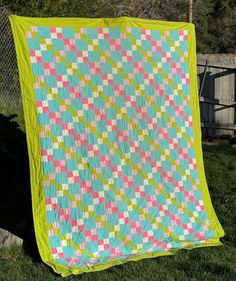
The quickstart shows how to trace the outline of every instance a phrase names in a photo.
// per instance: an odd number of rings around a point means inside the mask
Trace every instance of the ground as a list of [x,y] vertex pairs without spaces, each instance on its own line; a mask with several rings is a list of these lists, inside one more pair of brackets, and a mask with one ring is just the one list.
[[182,250],[173,256],[161,257],[143,260],[136,262],[129,262],[123,265],[113,267],[103,271],[64,278],[57,275],[47,266],[41,262],[37,262],[25,253],[19,248],[15,247],[0,250],[0,280],[3,281],[41,281],[45,280],[50,281],[75,280],[86,281],[94,280],[99,281],[113,281],[117,280],[128,281],[144,281],[148,280],[163,281],[231,281],[236,280],[236,212],[236,149],[221,145],[219,146],[203,146],[205,168],[209,189],[214,207],[226,234],[222,240],[223,246],[194,249],[190,251]]

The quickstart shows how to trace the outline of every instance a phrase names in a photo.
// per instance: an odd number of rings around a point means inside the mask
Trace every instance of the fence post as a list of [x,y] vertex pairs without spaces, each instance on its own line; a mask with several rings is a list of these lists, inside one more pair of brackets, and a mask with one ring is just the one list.
[[205,81],[207,71],[208,65],[208,60],[206,60],[204,71],[203,77],[201,83],[199,93],[199,99],[202,95],[202,93]]

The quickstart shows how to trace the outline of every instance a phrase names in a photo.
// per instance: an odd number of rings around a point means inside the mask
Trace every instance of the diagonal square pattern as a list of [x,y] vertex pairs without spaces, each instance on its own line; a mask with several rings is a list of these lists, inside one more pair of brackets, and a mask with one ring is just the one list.
[[[223,232],[212,207],[204,178],[202,159],[198,160],[201,147],[196,145],[197,132],[199,120],[194,120],[197,94],[193,86],[196,80],[192,69],[190,52],[194,41],[192,24],[187,24],[174,28],[154,21],[131,19],[127,24],[127,18],[121,18],[113,24],[108,21],[100,25],[88,26],[81,24],[63,25],[61,20],[51,24],[31,24],[30,19],[22,34],[25,39],[25,48],[29,63],[28,68],[32,83],[32,105],[28,105],[25,96],[24,108],[32,106],[35,110],[35,121],[37,132],[40,172],[39,182],[44,219],[44,235],[36,233],[39,247],[41,237],[48,237],[47,250],[50,261],[44,256],[45,261],[57,271],[65,275],[98,269],[139,257],[154,256],[171,253],[180,248],[188,248],[217,243]],[[26,121],[28,130],[33,127],[31,121]],[[36,210],[34,216],[37,221]]]

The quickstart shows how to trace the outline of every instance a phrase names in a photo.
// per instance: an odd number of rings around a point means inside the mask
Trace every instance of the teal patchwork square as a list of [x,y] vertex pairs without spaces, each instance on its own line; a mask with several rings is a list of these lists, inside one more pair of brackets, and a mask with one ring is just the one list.
[[107,63],[104,62],[100,63],[100,65],[102,73],[112,73],[112,67],[110,63]]
[[38,122],[40,126],[47,125],[51,124],[50,123],[49,115],[45,113],[38,113]]
[[135,152],[134,152],[130,154],[131,161],[133,164],[137,164],[141,162],[140,154]]
[[137,244],[142,243],[143,240],[142,235],[141,233],[136,233],[138,234],[134,234],[133,233],[132,238],[133,243]]
[[99,61],[100,56],[98,51],[88,51],[88,58],[90,62],[95,62]]
[[[133,61],[138,62],[142,61],[142,53],[139,51],[133,51]],[[131,70],[130,72],[132,72]]]
[[112,178],[112,169],[109,167],[102,167],[101,169],[103,177],[107,179],[110,178]]
[[129,144],[126,142],[120,142],[119,145],[120,152],[121,154],[125,154],[130,152]]
[[65,234],[72,231],[71,223],[69,222],[60,222],[60,232],[63,234]]
[[66,50],[65,55],[67,62],[72,63],[76,61],[77,61],[77,52],[73,51],[67,51]]
[[48,103],[48,107],[50,112],[59,112],[59,104],[57,100],[49,100]]
[[67,68],[65,63],[55,63],[56,74],[57,73],[59,75],[66,75],[67,73]]
[[97,121],[96,124],[96,128],[98,132],[103,132],[107,131],[107,129],[106,122],[104,121]]
[[76,39],[75,41],[76,49],[79,51],[87,51],[88,49],[87,41],[84,39]]
[[152,40],[162,41],[161,40],[161,32],[158,30],[151,30],[151,34]]
[[[91,74],[90,77],[92,86],[93,85],[101,85],[103,80],[102,79],[101,75],[99,74]],[[96,105],[95,101],[94,104],[95,105]]]
[[128,107],[127,109],[126,107],[127,114],[127,118],[131,119],[136,117],[137,113],[135,108],[133,107]]
[[128,39],[122,39],[121,42],[121,46],[122,50],[131,50],[132,48],[131,41]]
[[120,33],[120,28],[111,28],[113,27],[109,28],[109,36],[111,39],[115,39],[120,38],[121,34]]
[[118,225],[119,224],[118,215],[116,214],[109,214],[108,217],[108,221],[109,225],[113,225],[111,226]]
[[40,50],[40,42],[39,38],[28,38],[28,45],[30,50]]
[[117,155],[112,155],[112,153],[109,157],[111,161],[112,166],[116,166],[120,165],[121,161],[120,163],[120,157]]
[[61,99],[65,99],[70,98],[70,96],[68,88],[60,88],[56,89],[58,90],[58,97]]
[[131,33],[133,38],[137,40],[138,38],[138,40],[141,39],[141,32],[139,28],[132,28],[132,29]]
[[111,60],[114,62],[120,62],[122,59],[121,52],[119,51],[112,51],[111,54]]
[[152,50],[151,43],[149,40],[142,40],[142,50],[144,51],[148,51]]
[[[84,228],[87,230],[96,228],[96,222],[94,218],[91,217],[89,218],[84,219]],[[88,203],[87,201],[86,203]]]
[[74,29],[72,28],[67,28],[63,27],[62,30],[63,37],[66,38],[70,39],[74,38]]
[[113,74],[113,80],[116,85],[123,85],[124,81],[123,80],[123,75],[121,74]]
[[96,97],[95,99],[94,97],[94,108],[97,109],[103,109],[104,107],[104,99],[100,97]]
[[42,53],[42,61],[46,63],[47,62],[54,62],[54,56],[53,51],[49,50],[43,50],[41,51]]
[[115,109],[109,109],[109,107],[106,111],[106,116],[107,120],[114,120],[116,117],[116,113]]
[[86,34],[89,38],[93,39],[97,39],[98,35],[97,28],[87,28],[86,30]]
[[[82,196],[82,204],[85,206],[92,205],[93,203],[93,201],[92,194],[84,193],[80,196]],[[87,221],[87,225],[89,224],[89,219],[85,220]],[[89,226],[87,226],[87,230],[88,228],[89,230]],[[92,217],[90,221],[92,222]]]
[[[81,218],[82,216],[82,211],[78,208],[71,208],[71,214],[72,218],[76,219],[77,218]],[[78,184],[69,184],[69,192],[71,195],[76,194],[79,192],[80,188]],[[79,215],[79,212],[81,212],[81,215]]]
[[50,28],[48,27],[38,27],[38,36],[42,38],[50,38],[51,36]]
[[69,123],[73,122],[72,113],[68,111],[64,111],[66,112],[61,112],[61,117],[62,123]]
[[98,216],[106,214],[106,209],[104,205],[100,204],[96,204],[94,207],[94,210],[95,212]]
[[53,49],[58,51],[63,50],[64,50],[64,43],[63,39],[52,39],[52,43]]
[[124,119],[121,119],[117,120],[117,126],[118,130],[127,130],[128,128],[127,121]]
[[53,88],[57,87],[57,81],[55,76],[45,76],[45,81],[47,89],[48,88]]
[[130,213],[130,218],[131,222],[139,221],[139,214],[136,210],[132,210],[128,213]]
[[[123,68],[122,69],[124,73],[132,73],[133,71],[133,63],[131,62],[123,62],[122,64]],[[133,55],[134,57],[134,54]]]
[[101,51],[110,50],[110,45],[108,40],[104,39],[99,39],[99,48]]
[[42,170],[43,174],[50,174],[54,172],[54,164],[51,162],[42,162]]
[[53,149],[53,154],[54,160],[61,160],[65,159],[65,153],[64,149],[60,148],[56,149]]
[[65,147],[73,147],[75,144],[75,140],[73,135],[68,136],[64,135],[63,139]]
[[[56,210],[47,210],[46,213],[46,218],[48,222],[49,223],[53,223],[58,222],[58,211]],[[56,245],[54,238],[53,240]]]
[[81,97],[84,98],[90,98],[92,95],[92,91],[91,87],[85,86],[84,86],[80,88],[81,93]]
[[107,155],[109,152],[109,146],[106,144],[99,144],[98,147],[99,151],[101,155]]
[[58,197],[58,204],[59,208],[69,208],[70,206],[70,202],[69,198],[68,198],[64,196],[65,197]]
[[[125,102],[125,97],[121,96],[115,96],[115,103],[117,107],[125,107],[126,101]],[[119,119],[118,121],[120,121]],[[122,121],[124,121],[123,119]]]
[[85,182],[90,180],[91,175],[90,171],[86,170],[79,170],[78,173],[79,173],[79,177],[81,182]]
[[63,247],[63,251],[65,258],[68,258],[72,256],[74,252],[74,250],[72,246],[65,246],[67,247]]
[[[71,99],[71,106],[72,110],[81,110],[83,109],[82,100],[80,99]],[[82,124],[75,124],[79,126],[79,128],[84,125]]]
[[68,78],[68,80],[70,87],[74,87],[79,86],[79,80],[78,76],[74,75],[69,75]]
[[108,139],[110,143],[113,143],[118,141],[117,131],[116,133],[115,131],[111,132],[109,130],[108,135]]
[[85,121],[89,121],[90,122],[95,120],[95,114],[93,110],[84,110],[84,116],[83,116]]
[[115,194],[113,190],[106,190],[105,192],[104,190],[105,196],[105,201],[108,202],[114,202],[116,197]]
[[84,243],[85,239],[85,235],[84,232],[81,232],[78,236],[78,233],[74,234],[76,233],[72,233],[73,241],[76,245],[77,244]]
[[94,241],[87,243],[87,247],[86,248],[89,254],[90,252],[91,254],[97,251],[98,246],[98,242],[97,241]]
[[79,158],[83,158],[87,157],[88,153],[87,147],[85,146],[77,146],[76,149],[77,157]]
[[114,178],[114,184],[115,188],[119,189],[123,188],[123,182],[121,178]]
[[56,183],[59,185],[68,183],[67,182],[67,174],[63,172],[58,172],[60,173],[56,173]]
[[38,64],[39,63],[32,63],[32,67],[33,75],[35,76],[39,76],[44,75],[44,71],[43,66]]
[[150,146],[148,141],[140,141],[139,143],[141,152],[146,152],[150,150]]
[[128,176],[132,175],[132,171],[130,166],[126,165],[124,166],[122,166],[122,172],[123,176]]
[[35,94],[37,102],[38,101],[42,101],[47,99],[47,97],[46,90],[44,89],[35,89]]
[[49,187],[45,188],[44,192],[45,198],[57,197],[55,196],[57,196],[57,191],[56,186],[47,186]]
[[51,127],[52,136],[55,137],[61,136],[62,134],[62,128],[60,124],[52,124]]
[[98,141],[97,134],[91,133],[89,134],[87,134],[87,141],[88,145],[93,145],[98,143]]

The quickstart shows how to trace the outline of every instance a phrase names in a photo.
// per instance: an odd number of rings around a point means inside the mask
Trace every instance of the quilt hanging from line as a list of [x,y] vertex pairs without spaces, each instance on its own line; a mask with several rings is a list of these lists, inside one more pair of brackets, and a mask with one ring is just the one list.
[[42,260],[63,276],[104,269],[127,261],[172,254],[181,249],[219,245],[224,232],[217,218],[211,202],[204,172],[201,144],[201,135],[197,86],[195,37],[194,24],[178,23],[124,17],[118,18],[31,18],[10,16],[16,49],[21,86],[29,156],[33,213],[37,243]]

